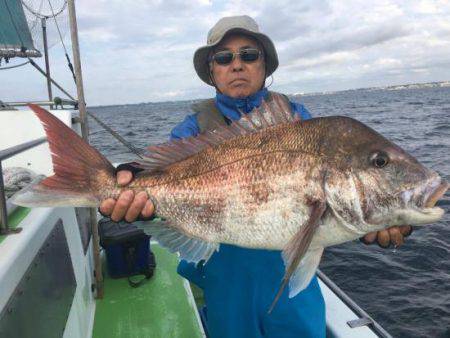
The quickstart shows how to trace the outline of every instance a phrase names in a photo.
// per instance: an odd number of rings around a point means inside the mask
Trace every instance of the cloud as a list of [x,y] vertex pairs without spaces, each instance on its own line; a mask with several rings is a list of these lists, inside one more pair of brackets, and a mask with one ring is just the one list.
[[287,63],[296,58],[315,57],[319,55],[345,51],[350,51],[370,47],[381,44],[400,37],[408,35],[408,30],[404,27],[394,24],[387,23],[381,26],[358,28],[351,30],[347,29],[339,31],[335,31],[329,34],[324,34],[320,39],[315,36],[308,39],[303,38],[299,38],[291,44],[289,51],[285,54]]
[[[344,89],[367,86],[397,84],[402,81],[411,82],[450,80],[449,56],[450,52],[450,7],[447,0],[409,1],[404,0],[290,1],[247,0],[211,1],[204,0],[190,1],[105,0],[97,1],[81,0],[76,3],[81,48],[83,72],[87,100],[90,105],[190,99],[214,95],[214,91],[197,77],[192,64],[194,50],[205,43],[207,31],[222,16],[248,14],[256,18],[262,31],[268,34],[275,41],[281,65],[274,75],[273,89],[288,92],[303,92]],[[2,94],[2,98],[10,101],[26,98],[30,94],[34,100],[45,97],[45,79],[28,69],[33,75],[21,70],[17,72],[5,71],[0,75],[9,84]],[[73,83],[60,45],[51,48],[52,72],[57,81],[74,93]],[[69,33],[65,40],[70,52]]]

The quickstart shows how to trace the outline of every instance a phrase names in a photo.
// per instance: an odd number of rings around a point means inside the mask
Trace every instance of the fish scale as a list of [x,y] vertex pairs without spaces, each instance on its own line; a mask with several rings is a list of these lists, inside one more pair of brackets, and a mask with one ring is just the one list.
[[[270,206],[272,202],[265,201],[264,193],[254,195],[255,189],[259,188],[268,194],[267,190],[271,190],[271,194],[282,195],[287,193],[292,196],[291,200],[301,204],[302,194],[293,195],[289,190],[296,186],[301,187],[306,186],[298,178],[285,188],[281,183],[270,187],[273,180],[278,177],[283,180],[293,173],[298,177],[307,176],[312,167],[305,165],[305,159],[299,162],[298,157],[292,157],[290,153],[285,154],[281,152],[269,156],[262,151],[263,155],[246,157],[237,162],[232,155],[228,166],[223,163],[214,170],[209,169],[202,175],[195,175],[191,177],[175,181],[170,184],[161,184],[155,183],[155,188],[149,192],[157,202],[158,214],[165,218],[176,219],[175,225],[182,227],[192,236],[203,238],[203,231],[212,226],[216,226],[218,230],[215,241],[232,243],[229,239],[235,230],[231,226],[226,235],[220,230],[224,228],[223,224],[246,224],[246,229],[241,229],[240,233],[247,231],[248,226],[259,223],[255,220],[261,212],[267,209],[266,204]],[[189,226],[199,212],[195,207],[199,205],[215,213],[207,213],[200,227],[195,228],[201,231],[197,233],[191,232]],[[268,228],[281,232],[285,230],[282,223],[275,223]],[[182,215],[173,211],[176,204],[185,206],[177,209]],[[257,247],[250,241],[237,244]],[[268,214],[275,214],[272,206],[268,211]],[[161,176],[161,181],[166,182],[166,178]],[[145,180],[145,177],[139,178],[135,181]],[[256,152],[262,153],[258,150],[253,150],[251,155]],[[239,175],[230,175],[230,173],[242,173]],[[169,201],[164,196],[170,196]],[[268,217],[266,223],[271,222]],[[272,196],[271,200],[278,199]],[[275,247],[279,250],[283,247]],[[198,202],[201,195],[202,200]],[[173,175],[169,171],[168,175]],[[227,179],[223,180],[224,175]]]

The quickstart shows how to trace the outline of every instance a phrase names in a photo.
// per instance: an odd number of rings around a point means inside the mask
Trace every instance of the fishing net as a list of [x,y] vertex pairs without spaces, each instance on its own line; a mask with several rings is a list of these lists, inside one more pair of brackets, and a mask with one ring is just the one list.
[[42,175],[38,175],[33,171],[29,169],[20,167],[11,167],[3,169],[3,174],[5,194],[7,198],[11,197],[13,194],[22,189],[37,179],[41,179],[46,177]]
[[[43,34],[43,21],[45,22],[47,39],[47,45],[49,49],[59,42],[62,42],[69,28],[69,22],[67,6],[67,0],[0,0],[0,4],[6,9],[1,14],[1,19],[6,23],[11,23],[10,27],[0,25],[0,46],[1,48],[2,42],[7,45],[9,41],[18,39],[17,43],[21,46],[32,47],[43,54],[44,49]],[[17,67],[29,63],[13,56],[29,56],[33,57],[40,56],[39,53],[33,54],[28,53],[25,55],[3,52],[0,55],[8,65],[0,64],[0,69],[8,69]]]
[[[43,51],[42,19],[46,20],[48,48],[50,48],[60,41],[59,30],[61,34],[62,40],[67,33],[69,25],[68,21],[67,0],[22,0],[22,3],[29,27],[35,46],[38,50]],[[56,20],[57,26],[55,23]]]

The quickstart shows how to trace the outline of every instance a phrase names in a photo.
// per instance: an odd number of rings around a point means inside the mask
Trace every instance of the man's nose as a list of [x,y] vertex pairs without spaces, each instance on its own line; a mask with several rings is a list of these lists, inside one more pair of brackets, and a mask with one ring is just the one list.
[[234,71],[238,71],[242,70],[242,61],[240,57],[240,55],[235,55],[234,59],[233,59],[231,64],[233,72]]

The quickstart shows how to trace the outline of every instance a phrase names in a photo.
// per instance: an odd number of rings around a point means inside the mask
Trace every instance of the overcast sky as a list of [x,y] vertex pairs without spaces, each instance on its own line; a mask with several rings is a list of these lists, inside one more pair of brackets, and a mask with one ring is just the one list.
[[[197,77],[192,64],[194,50],[205,43],[207,32],[218,19],[224,16],[247,14],[256,19],[262,31],[273,39],[279,54],[280,66],[273,76],[272,89],[289,93],[325,91],[409,83],[450,80],[450,0],[402,1],[365,0],[325,1],[314,0],[280,1],[211,1],[201,0],[193,1],[105,0],[80,0],[76,1],[86,99],[89,105],[101,105],[193,99],[212,96],[215,92]],[[42,99],[46,97],[45,79],[29,66],[14,70],[0,71],[1,99],[6,101]],[[67,68],[61,44],[51,47],[51,70],[55,79],[75,94],[73,82]],[[69,32],[64,39],[70,52]],[[36,61],[43,66],[43,58]],[[54,95],[61,95],[56,89]]]

